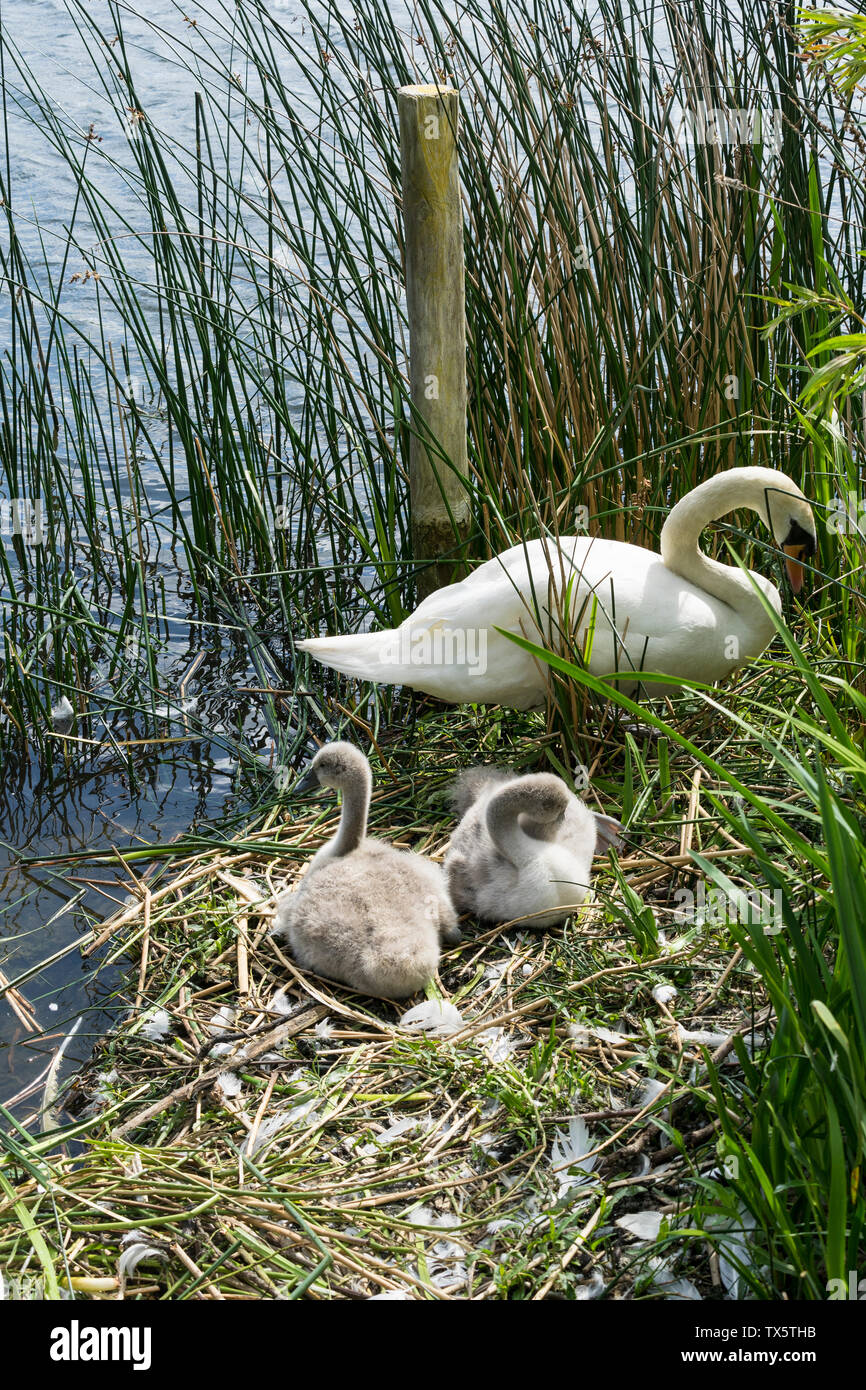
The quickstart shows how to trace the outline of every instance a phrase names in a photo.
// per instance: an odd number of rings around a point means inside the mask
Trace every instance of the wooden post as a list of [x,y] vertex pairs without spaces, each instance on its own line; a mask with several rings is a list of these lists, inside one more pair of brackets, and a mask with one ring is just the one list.
[[468,534],[471,518],[469,499],[463,483],[441,455],[445,455],[461,475],[467,472],[466,403],[466,337],[463,228],[457,157],[458,93],[453,88],[434,85],[400,87],[398,94],[405,243],[407,303],[410,338],[410,386],[415,420],[410,446],[410,495],[413,551],[419,560],[440,561],[426,566],[418,578],[422,596],[460,576],[464,569],[455,553]]

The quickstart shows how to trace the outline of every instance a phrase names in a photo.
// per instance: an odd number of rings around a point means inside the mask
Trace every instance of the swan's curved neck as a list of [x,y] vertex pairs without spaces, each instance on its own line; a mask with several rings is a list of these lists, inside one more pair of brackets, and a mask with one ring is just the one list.
[[343,797],[340,822],[337,834],[328,847],[328,857],[332,859],[342,857],[358,848],[366,835],[372,780],[369,770],[359,769],[342,783],[342,793]]
[[700,535],[708,524],[739,508],[757,512],[767,524],[768,511],[763,493],[754,479],[739,476],[747,471],[735,469],[707,480],[685,496],[672,509],[662,529],[660,545],[661,557],[666,567],[739,613],[750,622],[765,626],[768,621],[759,597],[752,588],[747,574],[731,565],[722,564],[707,557],[699,548]]
[[[548,838],[546,827],[530,838],[520,823],[525,800],[520,786],[507,786],[490,798],[486,815],[488,830],[496,846],[509,862],[517,869],[525,868],[540,852],[539,840]],[[532,821],[533,830],[540,828],[541,823]]]

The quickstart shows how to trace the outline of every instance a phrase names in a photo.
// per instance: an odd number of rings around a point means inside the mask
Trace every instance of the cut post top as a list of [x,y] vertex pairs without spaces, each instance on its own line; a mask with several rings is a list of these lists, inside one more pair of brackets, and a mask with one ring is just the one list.
[[410,99],[419,99],[457,95],[456,89],[448,85],[431,84],[403,85],[397,90],[400,96]]

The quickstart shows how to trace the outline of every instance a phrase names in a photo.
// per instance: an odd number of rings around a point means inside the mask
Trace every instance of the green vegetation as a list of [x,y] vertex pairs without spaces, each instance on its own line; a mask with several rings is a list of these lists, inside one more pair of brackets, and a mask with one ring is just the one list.
[[[169,641],[165,607],[182,599],[203,640],[229,632],[238,680],[257,690],[279,768],[290,767],[308,741],[350,727],[381,762],[374,822],[418,849],[441,850],[448,830],[444,790],[452,768],[481,759],[589,772],[591,796],[626,822],[626,848],[599,876],[595,903],[562,933],[471,936],[444,959],[440,986],[467,1022],[454,1038],[414,1040],[396,1029],[397,1013],[299,978],[267,939],[273,895],[321,840],[323,817],[299,818],[235,730],[221,734],[263,807],[239,839],[138,851],[159,864],[112,942],[111,959],[134,953],[130,1007],[68,1103],[87,1148],[74,1161],[8,1118],[0,1135],[0,1264],[116,1288],[120,1236],[144,1228],[163,1257],[129,1275],[127,1296],[356,1297],[396,1286],[417,1297],[665,1297],[655,1257],[707,1297],[827,1298],[828,1281],[865,1271],[863,1171],[866,1154],[866,814],[863,412],[866,156],[857,85],[864,69],[862,20],[751,6],[738,29],[726,5],[631,8],[603,0],[591,20],[526,0],[460,8],[421,0],[409,35],[372,0],[347,10],[327,0],[296,26],[254,3],[162,34],[189,86],[194,140],[187,146],[148,112],[122,6],[102,31],[83,3],[73,7],[114,122],[76,130],[4,38],[7,121],[31,120],[72,175],[68,250],[48,283],[30,219],[0,165],[5,352],[0,367],[0,454],[7,496],[42,498],[51,545],[6,545],[0,736],[10,757],[25,745],[61,775],[48,710],[65,694],[77,712],[73,731],[135,764],[114,723],[133,714],[142,737],[160,739],[189,653]],[[406,485],[411,418],[405,369],[395,86],[447,75],[462,91],[473,548],[480,558],[542,528],[569,533],[582,505],[594,532],[654,546],[669,503],[718,468],[755,461],[784,469],[814,502],[820,544],[807,590],[764,657],[717,691],[687,690],[640,709],[586,674],[575,651],[552,657],[549,716],[434,708],[386,690],[362,693],[292,660],[292,635],[395,621],[413,600]],[[212,1013],[227,1004],[245,1046],[267,1025],[275,972],[294,1002],[320,1010],[301,1034],[270,1036],[272,1062],[251,1061],[232,1096],[209,1080]],[[679,114],[754,109],[767,113],[761,142],[721,144],[684,139]],[[725,525],[706,544],[768,574],[779,566],[766,536]],[[312,1100],[316,1118],[247,1158],[237,1153],[245,1134]],[[591,1173],[568,1159],[569,1116],[582,1114],[598,1151]],[[162,1007],[173,1023],[167,1040],[142,1036],[142,1016]],[[120,177],[135,193],[137,217],[124,222],[110,191]],[[644,1242],[616,1221],[643,1211],[660,1218]],[[203,715],[176,712],[170,735],[188,741]],[[65,757],[86,760],[91,744],[65,739]]]

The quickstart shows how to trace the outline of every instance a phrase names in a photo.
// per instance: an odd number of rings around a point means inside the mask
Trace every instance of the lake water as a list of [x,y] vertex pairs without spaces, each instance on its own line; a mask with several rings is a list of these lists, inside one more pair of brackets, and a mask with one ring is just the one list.
[[[121,710],[98,747],[56,745],[50,759],[0,751],[0,969],[8,982],[19,981],[29,1009],[20,1018],[7,997],[0,997],[0,1103],[15,1100],[17,1115],[29,1113],[39,1098],[37,1083],[73,1022],[84,1015],[63,1067],[84,1059],[112,1016],[129,1005],[122,964],[80,954],[79,941],[123,903],[131,886],[126,869],[79,860],[72,869],[37,862],[41,857],[104,852],[242,824],[273,786],[270,774],[256,775],[255,764],[273,760],[276,739],[254,687],[261,684],[244,631],[234,631],[221,614],[195,610],[188,575],[169,533],[148,560],[162,587],[164,611],[160,613],[159,687],[168,695],[177,691],[193,661],[203,655],[185,692],[197,702],[187,738],[183,721],[165,725],[175,742],[139,746],[130,760],[112,742],[153,736],[134,708]],[[0,11],[7,51],[6,82],[9,90],[8,167],[17,230],[42,293],[60,285],[63,310],[78,333],[79,348],[103,338],[120,347],[124,327],[106,298],[80,292],[73,279],[101,257],[69,250],[69,224],[83,248],[99,247],[99,237],[76,198],[76,182],[67,162],[52,147],[36,99],[7,56],[14,51],[70,127],[95,133],[85,157],[97,166],[112,234],[124,237],[124,267],[146,285],[153,274],[147,257],[126,234],[124,224],[149,229],[149,212],[125,169],[134,168],[130,142],[102,86],[99,49],[88,51],[74,0],[2,0]],[[168,0],[149,0],[145,6],[120,6],[136,91],[151,123],[169,134],[179,152],[195,148],[195,94],[207,88],[210,57],[240,67],[229,32],[238,12],[216,0],[187,9]],[[277,0],[271,7],[280,24],[315,51],[294,0]],[[155,511],[169,502],[165,476],[146,458],[140,469],[148,500]],[[284,52],[281,79],[301,101],[310,93],[308,79]],[[113,416],[108,381],[97,370],[93,377],[97,408],[106,420]],[[81,7],[109,37],[114,25],[106,0]],[[0,352],[7,353],[11,319],[10,296],[0,294]],[[141,307],[156,325],[157,299],[142,288]],[[201,42],[189,48],[190,18],[201,20]],[[168,438],[155,412],[148,422],[158,443]],[[190,171],[181,154],[172,175],[181,183]],[[62,465],[73,479],[81,463],[69,454]],[[244,172],[244,190],[261,197],[255,178]],[[87,550],[79,546],[78,574],[87,569]],[[247,760],[238,776],[238,748]],[[0,129],[0,161],[7,155]],[[277,638],[269,650],[284,654]],[[299,410],[303,382],[295,390]]]
[[[163,841],[248,812],[256,789],[235,782],[235,760],[221,730],[266,757],[271,740],[254,695],[240,696],[237,691],[251,673],[243,640],[216,623],[208,629],[192,623],[188,581],[168,550],[158,557],[168,598],[164,672],[178,680],[200,648],[206,654],[188,689],[197,700],[196,719],[212,736],[136,751],[134,781],[126,760],[108,748],[57,755],[50,770],[37,757],[4,756],[0,778],[0,970],[11,981],[71,946],[55,963],[28,978],[22,987],[38,1030],[32,1032],[4,999],[0,999],[0,1101],[7,1101],[39,1078],[69,1026],[82,1012],[86,1016],[67,1056],[83,1060],[113,1012],[128,1002],[116,993],[122,977],[117,967],[99,969],[96,957],[82,957],[76,945],[94,923],[111,914],[130,889],[124,870],[82,863],[64,878],[59,867],[22,864],[21,859]],[[41,84],[74,123],[107,129],[111,110],[68,8],[55,0],[3,0],[2,21],[7,40],[19,49]],[[11,182],[18,216],[26,239],[27,207],[32,208],[30,254],[42,236],[46,258],[45,284],[55,282],[65,251],[76,185],[65,163],[24,117],[12,113],[9,132]],[[149,24],[124,11],[125,32],[135,51],[135,75],[152,119],[184,141],[193,137],[195,78],[175,59],[175,37],[185,34],[183,12],[165,0],[151,0],[145,8]],[[143,214],[124,179],[104,161],[99,180],[112,195],[118,218],[144,224]],[[85,335],[98,332],[93,300],[67,292],[67,311]],[[146,478],[147,493],[158,505],[165,485],[155,469]],[[5,353],[8,340],[8,300],[0,307],[0,345]],[[279,7],[283,23],[300,23],[284,4]],[[111,157],[124,161],[123,140],[115,140]],[[133,716],[124,732],[130,738],[139,733]],[[91,6],[106,16],[106,4]],[[67,273],[81,269],[73,259]]]

